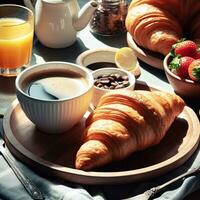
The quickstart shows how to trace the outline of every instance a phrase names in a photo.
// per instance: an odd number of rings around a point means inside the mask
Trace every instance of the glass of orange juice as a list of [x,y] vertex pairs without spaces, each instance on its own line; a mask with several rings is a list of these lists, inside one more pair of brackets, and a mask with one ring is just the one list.
[[25,7],[17,5],[11,4],[2,4],[0,7],[0,76],[15,76],[30,64],[32,52],[33,37],[34,31],[34,16],[32,11]]

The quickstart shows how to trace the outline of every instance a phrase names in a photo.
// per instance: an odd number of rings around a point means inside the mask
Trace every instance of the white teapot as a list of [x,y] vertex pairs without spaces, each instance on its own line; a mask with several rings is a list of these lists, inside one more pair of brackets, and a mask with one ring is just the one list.
[[35,33],[41,43],[45,46],[52,48],[62,48],[67,47],[73,44],[76,40],[77,31],[82,30],[88,23],[93,13],[96,9],[98,5],[97,5],[96,1],[90,1],[84,5],[82,9],[80,10],[77,0],[36,0],[35,9],[30,0],[24,0],[24,4],[34,12],[35,16]]

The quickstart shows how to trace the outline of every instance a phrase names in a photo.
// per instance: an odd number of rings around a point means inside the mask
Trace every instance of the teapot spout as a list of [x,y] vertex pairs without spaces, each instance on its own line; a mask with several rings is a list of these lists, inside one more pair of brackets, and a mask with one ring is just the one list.
[[91,18],[94,12],[97,8],[98,4],[96,1],[91,1],[87,3],[86,3],[80,11],[79,10],[78,16],[76,16],[73,20],[73,26],[77,32],[78,31],[79,31],[86,27],[86,26]]

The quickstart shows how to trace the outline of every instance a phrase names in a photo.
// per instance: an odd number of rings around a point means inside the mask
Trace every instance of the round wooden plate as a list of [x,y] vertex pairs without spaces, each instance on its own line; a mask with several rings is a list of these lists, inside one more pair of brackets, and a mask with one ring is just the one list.
[[[4,118],[3,125],[5,132],[5,137],[6,143],[11,152],[18,158],[29,165],[43,175],[52,175],[65,180],[85,184],[116,184],[125,183],[133,181],[144,180],[163,174],[183,164],[192,154],[196,149],[198,145],[200,128],[199,121],[193,110],[186,106],[181,114],[174,122],[170,128],[165,138],[157,145],[140,152],[135,153],[121,162],[114,162],[106,166],[90,171],[85,171],[74,169],[74,161],[76,152],[80,144],[80,136],[84,129],[84,122],[89,112],[87,112],[81,121],[73,128],[69,131],[63,134],[53,135],[40,132],[31,121],[28,120],[21,108],[17,100],[15,100],[6,114]],[[155,89],[144,85],[137,84],[136,89]]]
[[138,58],[149,65],[158,69],[164,70],[163,69],[163,64],[164,56],[158,53],[153,52],[145,49],[141,47],[135,42],[130,34],[130,33],[127,32],[127,40],[128,46],[132,48]]

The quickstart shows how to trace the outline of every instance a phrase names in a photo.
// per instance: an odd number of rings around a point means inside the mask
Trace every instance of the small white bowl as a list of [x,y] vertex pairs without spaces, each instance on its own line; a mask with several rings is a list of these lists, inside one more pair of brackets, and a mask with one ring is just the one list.
[[[87,50],[82,53],[77,57],[76,62],[78,64],[85,67],[90,69],[91,70],[95,70],[98,68],[89,67],[89,65],[97,63],[109,63],[114,66],[115,64],[115,54],[117,50],[117,48],[108,47],[106,48],[98,48]],[[102,66],[103,67],[106,65]]]
[[[96,70],[102,68],[114,68],[114,67],[122,69],[116,65],[115,62],[115,55],[118,49],[119,48],[106,47],[108,48],[98,48],[87,50],[79,55],[76,60],[76,63],[80,65],[90,69],[91,70]],[[140,66],[138,61],[137,64],[133,71],[130,72],[137,78],[141,75]],[[95,68],[94,66],[95,64],[96,66]],[[91,66],[92,64],[93,66]]]
[[[39,64],[28,68],[18,75],[16,79],[16,91],[17,97],[22,109],[30,120],[42,131],[48,133],[61,133],[67,131],[80,121],[84,114],[87,110],[91,101],[93,90],[93,86],[94,80],[91,72],[87,69],[75,64],[64,62],[48,62],[43,64]],[[46,100],[33,97],[29,95],[27,91],[28,85],[32,81],[31,77],[47,73],[59,71],[68,72],[70,71],[78,74],[85,79],[87,83],[83,90],[79,93],[71,97],[55,100]]]
[[133,90],[135,86],[136,81],[135,76],[131,73],[125,70],[117,68],[103,68],[96,70],[92,72],[94,79],[101,75],[118,74],[122,76],[128,76],[129,85],[126,87],[119,89],[108,89],[100,88],[96,86],[94,86],[94,90],[92,100],[92,104],[95,108],[96,107],[101,97],[108,92],[115,90]]

